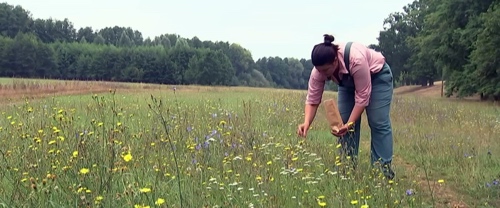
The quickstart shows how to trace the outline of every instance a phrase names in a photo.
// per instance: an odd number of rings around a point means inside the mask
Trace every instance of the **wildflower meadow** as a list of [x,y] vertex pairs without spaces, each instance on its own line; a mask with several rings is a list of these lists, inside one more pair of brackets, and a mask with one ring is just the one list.
[[[67,95],[54,95],[48,97],[5,102],[0,109],[0,206],[5,207],[362,207],[500,207],[499,160],[500,111],[497,106],[479,103],[446,101],[407,96],[395,96],[391,112],[395,143],[394,167],[397,178],[389,181],[369,165],[370,133],[366,120],[363,116],[359,166],[344,173],[338,170],[348,165],[340,159],[336,138],[329,133],[328,125],[321,105],[307,139],[296,136],[296,126],[303,121],[304,91],[233,87],[162,86],[157,88],[133,90],[111,88],[104,92]],[[323,99],[335,98],[335,92],[326,92]]]

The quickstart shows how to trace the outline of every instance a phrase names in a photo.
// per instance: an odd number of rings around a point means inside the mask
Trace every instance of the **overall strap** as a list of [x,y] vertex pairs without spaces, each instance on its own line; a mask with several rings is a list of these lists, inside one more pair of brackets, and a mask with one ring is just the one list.
[[352,43],[353,42],[348,42],[345,47],[344,52],[344,58],[345,66],[349,74],[350,74],[350,65],[349,60],[350,54],[350,50]]

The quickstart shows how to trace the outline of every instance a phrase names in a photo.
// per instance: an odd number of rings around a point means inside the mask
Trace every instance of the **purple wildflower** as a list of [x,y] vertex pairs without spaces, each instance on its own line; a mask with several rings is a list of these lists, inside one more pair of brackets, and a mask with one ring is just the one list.
[[491,183],[489,182],[486,183],[486,187],[489,187],[499,185],[500,181],[498,179],[494,179]]
[[406,195],[408,195],[409,196],[414,194],[413,190],[412,189],[408,189],[407,191],[406,189]]

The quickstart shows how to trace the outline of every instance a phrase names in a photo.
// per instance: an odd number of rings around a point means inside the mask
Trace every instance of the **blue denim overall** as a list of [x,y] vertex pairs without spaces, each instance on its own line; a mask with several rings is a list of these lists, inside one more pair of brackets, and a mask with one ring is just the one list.
[[[371,131],[371,164],[373,165],[378,161],[384,168],[382,170],[387,177],[392,179],[394,174],[390,167],[392,161],[393,151],[393,137],[390,116],[390,110],[393,93],[393,78],[390,66],[386,62],[381,71],[376,74],[372,74],[371,83],[372,81],[372,88],[369,105],[365,108],[368,121]],[[353,77],[350,76],[349,63],[350,47],[352,43],[350,41],[346,46],[344,56],[345,65],[349,74],[343,76],[339,82],[338,93],[338,106],[343,122],[347,123],[355,103],[355,90]],[[349,132],[338,140],[342,145],[342,150],[356,162],[359,150],[361,117],[355,123],[354,128],[354,132]]]

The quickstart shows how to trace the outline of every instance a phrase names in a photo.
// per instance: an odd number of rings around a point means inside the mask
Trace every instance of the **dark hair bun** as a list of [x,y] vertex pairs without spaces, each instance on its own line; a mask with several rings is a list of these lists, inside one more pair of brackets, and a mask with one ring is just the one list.
[[334,40],[335,40],[334,36],[327,34],[322,35],[324,36],[324,44],[327,45],[331,45]]

